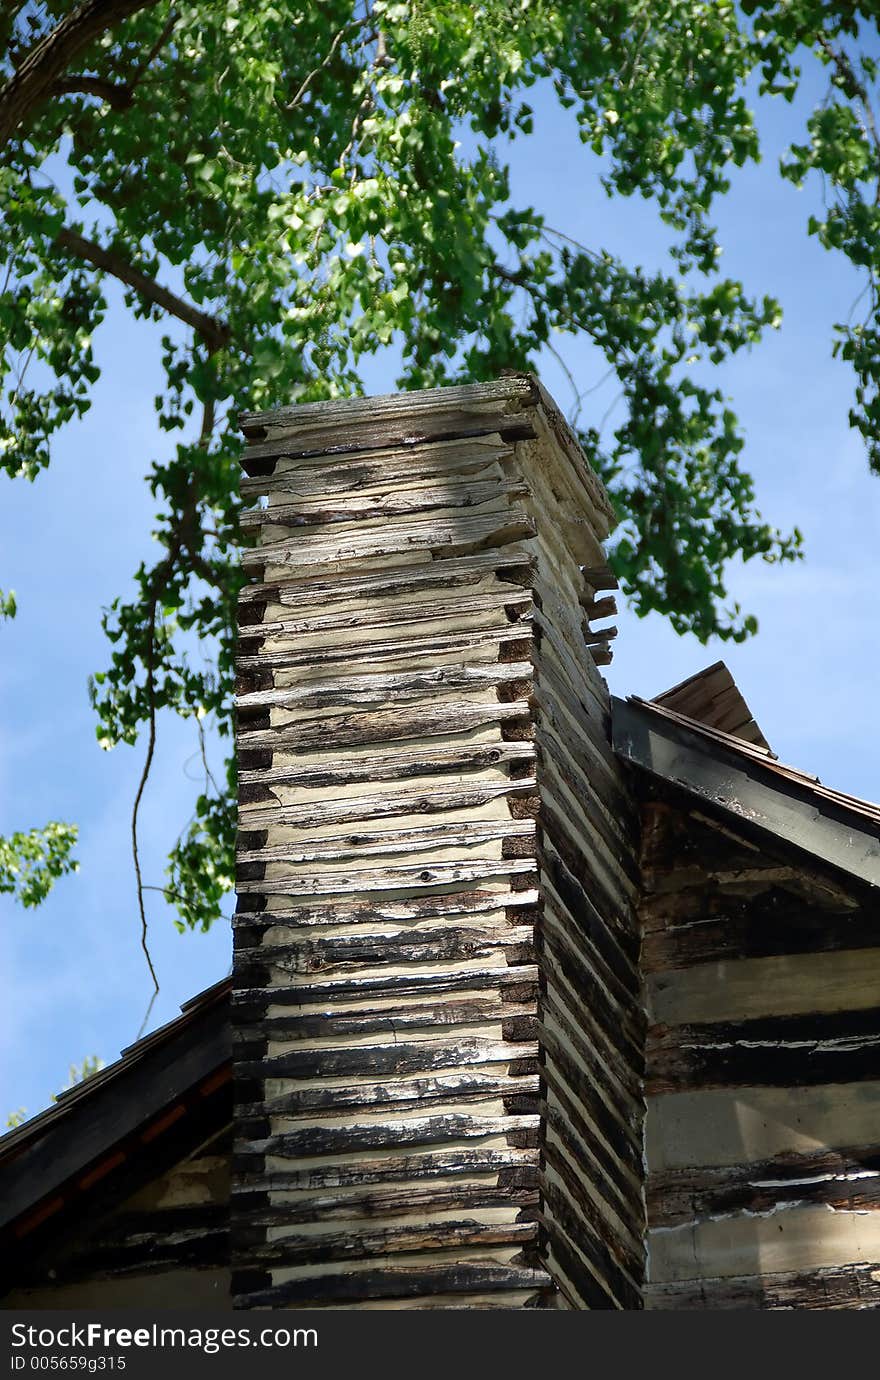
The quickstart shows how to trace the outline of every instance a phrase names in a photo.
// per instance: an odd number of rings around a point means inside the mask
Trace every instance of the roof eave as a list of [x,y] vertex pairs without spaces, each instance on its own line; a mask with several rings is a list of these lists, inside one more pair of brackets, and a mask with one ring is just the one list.
[[880,886],[880,839],[861,814],[810,790],[809,785],[778,774],[751,755],[733,751],[694,728],[652,710],[648,704],[612,697],[612,742],[617,755],[656,780],[681,789],[691,797],[745,825],[801,851],[838,872],[870,886]]

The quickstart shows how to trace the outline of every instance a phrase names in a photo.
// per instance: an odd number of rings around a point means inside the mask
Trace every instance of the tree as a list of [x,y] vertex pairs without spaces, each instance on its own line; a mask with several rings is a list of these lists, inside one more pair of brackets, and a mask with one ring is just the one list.
[[[155,406],[170,445],[146,476],[159,510],[160,560],[136,571],[136,597],[116,600],[103,616],[113,653],[90,687],[102,746],[146,740],[145,765],[132,816],[133,851],[144,937],[146,929],[136,823],[164,710],[193,719],[202,745],[207,727],[230,739],[235,599],[239,585],[238,410],[358,392],[363,358],[393,346],[401,355],[400,387],[420,387],[529,367],[541,349],[583,331],[604,354],[623,398],[622,420],[610,431],[587,427],[580,436],[622,517],[612,556],[624,590],[639,614],[658,609],[681,631],[741,640],[756,630],[754,617],[726,604],[725,568],[732,557],[790,562],[800,554],[800,534],[775,531],[756,511],[753,482],[739,462],[744,439],[722,393],[689,364],[719,364],[779,323],[779,306],[720,276],[711,207],[728,187],[731,169],[759,156],[759,135],[745,93],[748,82],[790,101],[804,61],[823,65],[830,89],[781,171],[795,182],[819,173],[829,189],[828,211],[806,228],[866,273],[865,320],[838,326],[833,348],[853,364],[856,386],[851,422],[863,433],[872,467],[880,469],[877,296],[880,144],[871,98],[877,30],[876,6],[828,0],[562,0],[326,0],[321,5],[267,0],[49,0],[5,6],[0,23],[7,53],[0,104],[3,385],[0,462],[8,474],[33,480],[50,461],[53,435],[85,412],[97,371],[90,342],[105,313],[104,280],[118,279],[135,315],[164,322],[165,387]],[[531,133],[530,87],[549,83],[602,163],[601,182],[608,195],[652,198],[672,237],[668,272],[649,273],[621,261],[610,245],[579,245],[529,207],[511,205],[503,145]],[[193,820],[169,853],[167,889],[184,926],[208,927],[233,876],[233,757],[220,786],[207,774]],[[187,657],[194,635],[216,652],[209,671]]]

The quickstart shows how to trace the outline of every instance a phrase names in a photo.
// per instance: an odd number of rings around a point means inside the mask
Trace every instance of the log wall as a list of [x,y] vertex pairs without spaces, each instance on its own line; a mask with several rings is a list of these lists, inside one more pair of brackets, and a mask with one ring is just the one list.
[[[533,717],[539,760],[540,807],[538,840],[541,904],[539,935],[541,976],[540,1038],[544,1086],[541,1189],[547,1264],[559,1289],[558,1306],[576,1309],[640,1309],[644,1271],[644,1223],[642,1149],[644,1106],[642,1085],[645,1021],[638,964],[638,819],[619,764],[611,749],[608,692],[593,662],[609,660],[607,642],[590,645],[593,620],[613,611],[613,600],[600,592],[612,579],[597,561],[596,538],[607,535],[607,516],[596,501],[562,487],[559,450],[536,443],[528,460],[539,550],[535,580],[535,679]],[[571,513],[590,518],[587,532],[571,530]]]
[[[586,587],[579,565],[600,566],[608,503],[554,409],[530,378],[492,385],[288,410],[246,418],[245,496],[267,500],[245,518],[259,539],[244,561],[253,581],[242,591],[239,660],[240,824],[234,973],[237,1127],[233,1205],[233,1290],[238,1307],[483,1308],[638,1306],[641,1204],[630,1161],[638,1120],[638,1042],[628,855],[615,809],[626,802],[607,742],[606,700],[581,627],[597,581]],[[634,1047],[612,1056],[612,1026]],[[604,657],[607,639],[587,631],[596,656]]]
[[835,879],[785,849],[772,851],[701,816],[656,801],[646,807],[644,822],[644,954],[650,1016],[647,1057],[649,1269],[648,1308],[856,1309],[880,1307],[880,917],[877,899]]
[[109,1210],[93,1202],[86,1219],[53,1234],[48,1249],[33,1259],[20,1246],[13,1262],[16,1287],[2,1298],[3,1309],[152,1307],[173,1308],[188,1306],[229,1307],[229,1209],[231,1130],[226,1130]]

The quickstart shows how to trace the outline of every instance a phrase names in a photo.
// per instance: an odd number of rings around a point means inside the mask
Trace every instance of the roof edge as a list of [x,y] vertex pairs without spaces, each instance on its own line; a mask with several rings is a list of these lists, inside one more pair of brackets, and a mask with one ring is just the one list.
[[612,744],[617,755],[651,777],[678,788],[703,803],[798,850],[871,888],[880,886],[880,825],[860,808],[860,802],[824,788],[810,779],[777,769],[766,754],[762,761],[757,749],[745,743],[742,750],[724,742],[712,731],[642,701],[612,697]]

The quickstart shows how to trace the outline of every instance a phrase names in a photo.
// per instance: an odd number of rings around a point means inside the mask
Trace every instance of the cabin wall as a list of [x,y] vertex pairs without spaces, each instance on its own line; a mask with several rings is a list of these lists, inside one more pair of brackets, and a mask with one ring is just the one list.
[[3,1309],[154,1307],[171,1308],[199,1306],[230,1307],[229,1241],[230,1136],[226,1133],[139,1189],[114,1208],[102,1210],[100,1199],[90,1204],[87,1220],[57,1228],[50,1246],[34,1259],[27,1258],[26,1243],[17,1250],[15,1265],[16,1288],[2,1298]]
[[[619,854],[626,851],[608,818],[617,775],[607,744],[606,701],[584,643],[581,563],[601,563],[602,494],[581,457],[549,427],[531,380],[500,385],[270,414],[252,426],[243,493],[269,501],[249,518],[260,541],[244,560],[254,582],[241,593],[239,736],[241,796],[233,1003],[239,1136],[233,1202],[234,1295],[238,1307],[483,1308],[638,1306],[612,1272],[623,1249],[635,1290],[641,1199],[631,1184],[612,1208],[605,1161],[620,1155],[610,1082],[591,1100],[594,1032],[618,1019],[621,979],[605,971],[616,942],[590,929],[630,928],[625,887],[589,907],[585,894],[616,873],[601,844],[563,821],[577,813],[581,788]],[[544,871],[563,889],[563,856],[575,891],[552,899],[552,936],[544,945]],[[576,722],[571,752],[559,749],[560,714]],[[621,1115],[633,1135],[638,1115],[634,1094]],[[576,983],[587,982],[582,1017]],[[592,688],[572,688],[583,672]]]
[[702,816],[656,801],[646,806],[643,820],[645,897],[641,909],[645,935],[643,957],[650,1016],[647,1057],[647,1189],[649,1236],[648,1308],[846,1309],[880,1307],[880,1077],[880,917],[877,900],[842,884],[783,849],[772,852]]
[[539,937],[541,977],[540,1032],[543,1084],[541,1205],[548,1267],[559,1288],[558,1306],[576,1309],[640,1309],[644,1274],[644,1206],[642,1156],[644,1105],[642,1088],[645,1024],[638,960],[638,814],[621,767],[610,747],[609,693],[593,659],[610,660],[607,644],[595,643],[595,620],[613,611],[613,600],[600,592],[610,581],[599,544],[608,532],[608,514],[600,495],[572,456],[543,440],[520,448],[522,466],[529,476],[529,508],[536,520],[534,733],[538,750],[540,800],[538,843],[541,902]]

